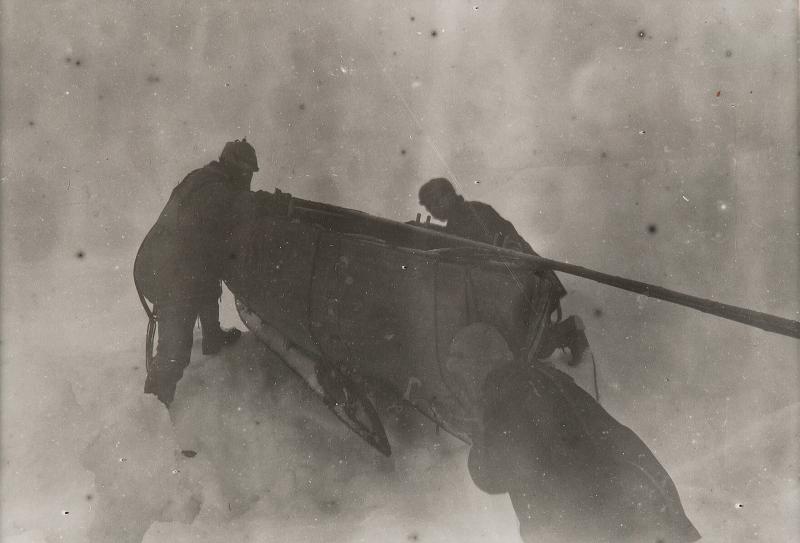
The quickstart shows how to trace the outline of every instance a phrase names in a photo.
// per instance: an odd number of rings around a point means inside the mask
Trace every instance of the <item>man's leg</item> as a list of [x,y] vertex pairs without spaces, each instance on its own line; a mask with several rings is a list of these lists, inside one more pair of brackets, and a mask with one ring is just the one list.
[[173,401],[176,387],[183,374],[184,369],[189,364],[193,340],[193,329],[197,314],[195,309],[190,306],[160,306],[156,308],[158,319],[158,340],[156,352],[152,365],[148,372],[143,392],[154,394],[167,406]]
[[216,298],[204,303],[200,309],[200,320],[203,334],[202,343],[202,350],[203,354],[215,354],[219,352],[222,347],[234,343],[241,335],[241,331],[235,328],[226,329],[220,328],[219,317],[219,306]]

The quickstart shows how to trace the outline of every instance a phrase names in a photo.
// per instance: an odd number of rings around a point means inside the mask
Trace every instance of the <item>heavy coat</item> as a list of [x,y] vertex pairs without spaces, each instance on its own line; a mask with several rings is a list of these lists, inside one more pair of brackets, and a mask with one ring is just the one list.
[[148,233],[141,245],[134,264],[134,278],[137,286],[145,297],[156,305],[171,304],[198,306],[216,300],[220,294],[220,282],[226,258],[225,244],[230,235],[233,222],[233,203],[245,190],[236,187],[229,174],[220,162],[214,161],[199,169],[192,171],[174,190],[155,224]]
[[[451,208],[445,229],[447,233],[472,240],[494,245],[498,245],[508,249],[539,256],[516,230],[512,223],[505,219],[489,205],[481,202],[473,201],[466,201],[459,195],[460,201]],[[548,270],[542,273],[552,282],[556,300],[566,295],[566,291],[560,281],[553,272]]]

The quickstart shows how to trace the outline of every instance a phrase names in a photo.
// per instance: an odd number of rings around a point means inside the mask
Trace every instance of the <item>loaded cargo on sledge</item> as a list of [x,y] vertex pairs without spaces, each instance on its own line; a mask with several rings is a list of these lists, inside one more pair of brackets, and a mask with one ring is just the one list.
[[471,446],[468,467],[475,483],[489,493],[509,492],[524,536],[547,533],[606,535],[596,540],[639,540],[644,534],[668,541],[694,541],[700,537],[683,511],[676,489],[665,469],[636,434],[618,422],[565,374],[539,360],[548,327],[556,316],[559,285],[551,270],[569,273],[787,335],[800,336],[798,323],[582,268],[449,235],[419,219],[405,224],[338,207],[299,199],[278,191],[247,198],[236,212],[241,219],[230,240],[225,282],[237,300],[238,312],[249,329],[301,377],[346,425],[386,456],[392,452],[375,400],[388,397],[410,406]]

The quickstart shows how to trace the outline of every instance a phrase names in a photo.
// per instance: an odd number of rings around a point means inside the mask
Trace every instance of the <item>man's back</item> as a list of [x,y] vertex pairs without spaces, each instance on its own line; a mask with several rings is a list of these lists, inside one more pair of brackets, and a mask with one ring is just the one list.
[[[447,233],[493,245],[497,245],[505,248],[538,256],[532,248],[518,233],[512,223],[505,219],[489,205],[478,201],[466,201],[462,199],[451,208],[445,229]],[[566,295],[566,290],[553,271],[548,270],[541,273],[553,284],[556,291],[555,298],[559,299]]]
[[148,233],[141,247],[134,266],[134,275],[145,296],[153,302],[191,297],[209,288],[211,283],[218,281],[223,260],[220,256],[225,239],[230,228],[229,209],[236,192],[228,186],[228,176],[219,162],[212,162],[202,168],[193,171],[176,186],[155,224]]
[[449,233],[462,237],[489,244],[502,246],[511,249],[531,254],[535,254],[531,247],[518,233],[512,224],[503,217],[489,205],[481,202],[463,200],[454,206],[448,219],[445,230]]

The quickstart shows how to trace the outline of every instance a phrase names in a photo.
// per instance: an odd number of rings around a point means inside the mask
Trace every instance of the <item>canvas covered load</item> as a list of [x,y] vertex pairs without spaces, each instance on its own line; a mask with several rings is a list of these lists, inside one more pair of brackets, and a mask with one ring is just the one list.
[[565,374],[536,360],[561,288],[551,272],[536,269],[526,257],[499,253],[474,242],[440,233],[417,223],[408,225],[318,203],[263,193],[237,211],[244,219],[230,240],[226,280],[245,324],[309,384],[340,419],[384,455],[392,452],[373,399],[385,396],[407,403],[471,446],[469,472],[478,486],[489,493],[509,493],[526,541],[560,533],[571,540],[622,541],[694,541],[700,537],[683,511],[675,486],[666,471],[641,440],[617,421]]
[[[494,365],[490,363],[468,368],[457,352],[459,334],[476,333],[474,326],[508,345],[502,350],[521,355],[537,348],[552,304],[553,284],[527,264],[480,254],[457,239],[418,227],[386,221],[355,211],[295,199],[280,194],[264,196],[249,210],[231,242],[226,282],[233,293],[253,312],[279,329],[296,344],[334,364],[343,364],[362,379],[389,385],[429,414],[435,413],[463,432],[471,415],[464,396],[472,395]],[[286,205],[275,204],[283,198]]]

